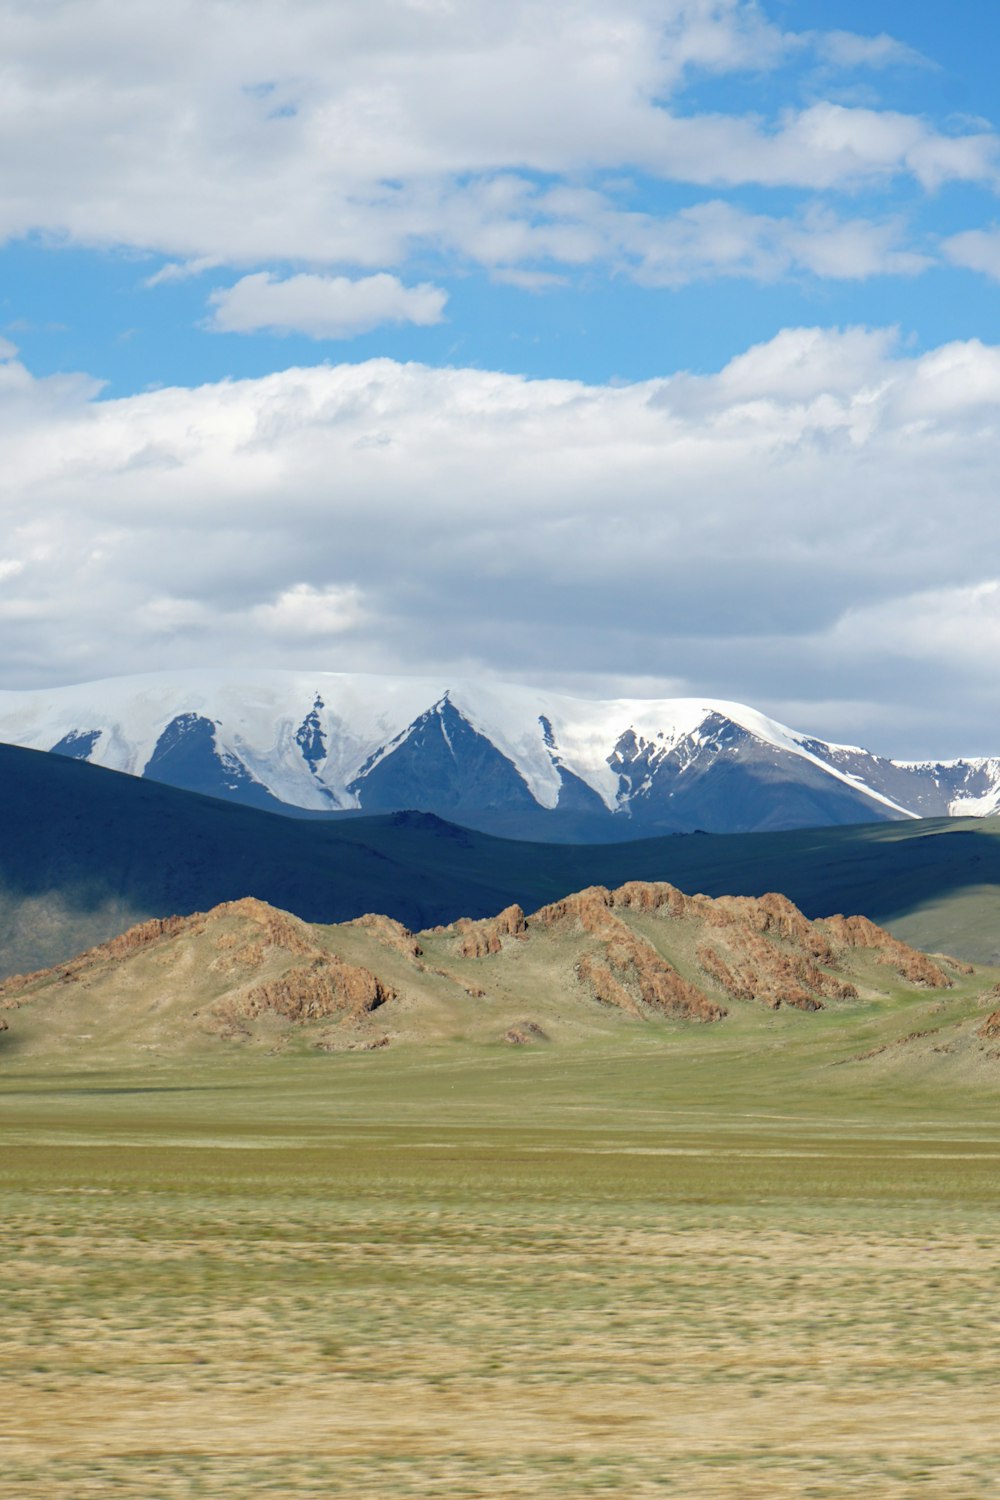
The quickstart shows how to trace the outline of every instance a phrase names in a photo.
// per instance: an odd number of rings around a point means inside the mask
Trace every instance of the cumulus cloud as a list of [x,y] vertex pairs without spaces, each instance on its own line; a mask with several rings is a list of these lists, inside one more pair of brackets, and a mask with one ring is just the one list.
[[[1000,350],[969,340],[914,355],[887,330],[791,329],[735,358],[718,373],[608,386],[374,360],[102,401],[86,379],[37,379],[12,360],[15,400],[0,403],[5,535],[0,611],[5,640],[5,686],[206,662],[422,670],[452,668],[600,686],[644,680],[780,706],[818,703],[805,727],[841,737],[832,703],[851,704],[851,738],[873,736],[879,749],[961,753],[994,720],[997,593],[982,560],[1000,553],[995,477],[1000,461]],[[907,744],[890,740],[885,706],[921,703]]]
[[[415,252],[464,253],[492,265],[518,265],[518,222],[489,199],[493,180],[526,173],[565,188],[609,171],[648,174],[711,190],[748,184],[790,187],[811,195],[910,176],[929,190],[950,179],[997,185],[997,142],[988,128],[943,132],[922,116],[816,100],[802,109],[792,85],[773,116],[706,113],[690,106],[684,89],[705,72],[776,69],[808,52],[847,69],[900,60],[892,38],[784,31],[747,0],[464,0],[461,5],[376,0],[362,7],[344,0],[177,0],[168,8],[158,0],[53,0],[41,7],[0,0],[5,69],[0,121],[4,182],[0,202],[0,238],[40,231],[87,245],[136,247],[170,257],[154,281],[215,264],[249,268],[278,262],[378,270],[397,268]],[[566,212],[550,229],[548,255],[571,266],[590,260],[595,233],[586,216]]]
[[265,272],[242,277],[235,285],[212,293],[209,299],[213,312],[208,326],[214,331],[250,333],[264,329],[281,333],[300,332],[317,339],[344,339],[373,329],[383,324],[406,322],[424,326],[441,321],[448,294],[428,282],[407,288],[394,276],[383,273],[355,280],[346,277],[299,274],[281,280]]

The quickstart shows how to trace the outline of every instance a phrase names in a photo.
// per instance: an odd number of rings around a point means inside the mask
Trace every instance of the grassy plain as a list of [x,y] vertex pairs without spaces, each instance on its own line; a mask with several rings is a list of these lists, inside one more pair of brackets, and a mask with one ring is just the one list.
[[0,1085],[0,1182],[6,1282],[0,1371],[0,1493],[5,1499],[330,1497],[681,1497],[685,1500],[843,1500],[844,1495],[969,1500],[999,1494],[1000,1264],[1000,1063],[952,1088],[929,1064],[845,1063],[851,1051],[927,1023],[931,1000],[863,1020],[851,1038],[831,1019],[783,1012],[716,1027],[634,1026],[561,1046],[516,1049],[465,1043],[357,1054],[260,1056],[73,1071],[7,1056]]

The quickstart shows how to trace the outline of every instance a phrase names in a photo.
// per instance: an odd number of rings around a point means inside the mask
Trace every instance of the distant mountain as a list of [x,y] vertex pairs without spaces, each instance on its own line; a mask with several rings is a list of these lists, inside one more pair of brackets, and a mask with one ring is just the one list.
[[430,814],[402,813],[334,819],[288,818],[128,776],[64,758],[0,744],[0,976],[57,964],[143,920],[188,914],[252,895],[313,922],[342,922],[375,910],[415,928],[486,916],[516,901],[528,911],[593,883],[614,887],[630,880],[669,880],[683,890],[713,895],[785,892],[811,917],[861,911],[912,944],[988,963],[1000,962],[1000,819],[913,820],[815,830],[705,837],[694,835],[595,845],[520,843],[460,828]]
[[510,837],[566,842],[616,841],[697,830],[721,833],[849,824],[923,816],[988,815],[1000,809],[1000,759],[899,762],[799,733],[741,704],[695,699],[588,701],[494,683],[262,671],[247,675],[213,672],[121,678],[50,691],[0,693],[0,739],[261,809],[296,815],[423,810],[478,830]]

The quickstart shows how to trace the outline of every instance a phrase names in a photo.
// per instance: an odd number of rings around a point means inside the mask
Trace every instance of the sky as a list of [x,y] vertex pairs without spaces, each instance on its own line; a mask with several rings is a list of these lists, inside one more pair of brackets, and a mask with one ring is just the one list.
[[1000,7],[964,0],[413,0],[0,0],[0,688],[43,687],[156,669],[254,666],[496,677],[588,696],[715,696],[750,703],[799,729],[900,757],[1000,754],[1000,118],[995,79]]

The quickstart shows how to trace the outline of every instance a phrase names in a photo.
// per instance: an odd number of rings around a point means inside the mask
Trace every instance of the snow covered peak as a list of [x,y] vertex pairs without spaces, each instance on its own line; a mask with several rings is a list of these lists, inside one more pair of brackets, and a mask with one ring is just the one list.
[[881,760],[859,748],[829,743],[804,735],[744,704],[705,698],[586,700],[488,679],[384,676],[331,672],[201,670],[117,678],[52,690],[0,693],[0,740],[76,756],[110,768],[267,805],[326,810],[414,805],[500,830],[544,836],[556,816],[585,836],[619,837],[689,827],[734,828],[914,816],[930,812],[993,810],[1000,804],[1000,761],[964,761],[934,767]]

